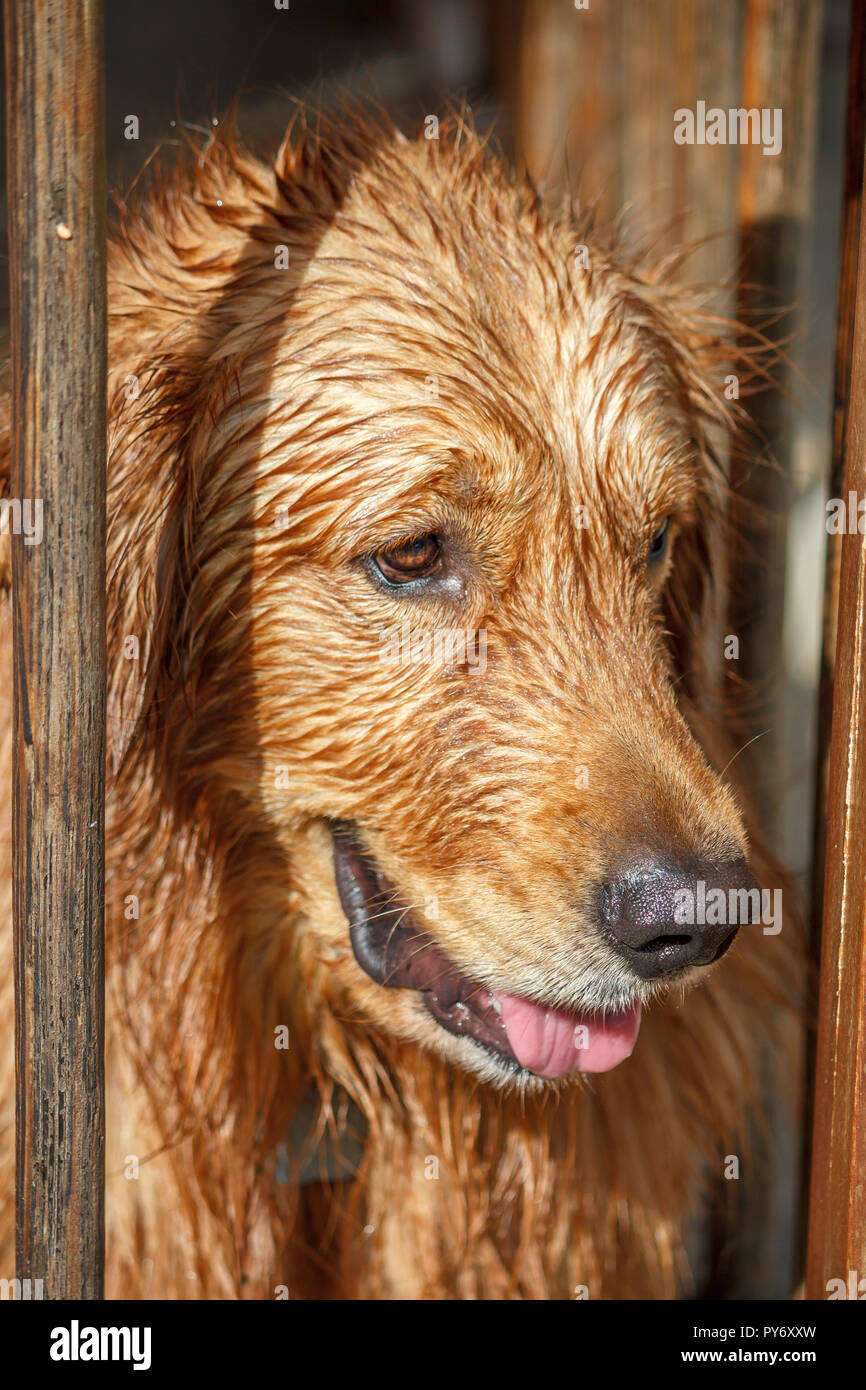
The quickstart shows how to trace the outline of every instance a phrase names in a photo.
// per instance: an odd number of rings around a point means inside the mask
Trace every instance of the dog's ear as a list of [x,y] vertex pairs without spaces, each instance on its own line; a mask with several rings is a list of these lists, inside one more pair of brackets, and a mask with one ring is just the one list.
[[180,729],[195,709],[199,666],[192,658],[195,619],[191,596],[199,528],[201,488],[212,432],[236,380],[231,359],[211,365],[205,355],[186,343],[181,351],[169,352],[138,375],[127,373],[116,385],[109,402],[110,466],[109,470],[108,593],[109,701],[114,735],[112,753],[115,764],[146,742],[151,754],[174,761]]
[[[649,269],[632,264],[627,295],[633,318],[639,320],[652,342],[654,352],[665,364],[678,412],[690,431],[694,471],[699,485],[690,523],[678,532],[674,546],[673,561],[662,597],[662,616],[673,663],[678,697],[684,704],[703,697],[718,683],[719,668],[713,653],[720,650],[721,626],[725,603],[726,527],[727,486],[724,463],[731,421],[723,396],[724,350],[714,324],[697,309],[688,291],[672,285]],[[714,664],[717,678],[707,678]]]
[[725,319],[706,306],[706,291],[698,293],[670,281],[670,265],[656,273],[652,268],[633,269],[635,294],[650,314],[674,374],[683,415],[689,421],[700,488],[692,524],[678,536],[662,607],[681,700],[695,708],[709,706],[712,718],[722,717],[726,631],[730,603],[732,539],[754,526],[754,520],[730,489],[731,461],[735,451],[752,454],[757,443],[741,400],[770,382],[777,353],[760,332],[751,332]]
[[726,586],[726,523],[721,503],[710,498],[701,498],[695,519],[677,538],[673,563],[663,597],[664,622],[674,667],[678,695],[683,702],[706,703],[708,695],[718,686],[723,638]]
[[243,291],[256,298],[275,291],[273,244],[282,234],[266,213],[277,197],[272,173],[240,149],[229,126],[166,170],[154,169],[150,189],[133,204],[119,208],[110,243],[109,270],[108,602],[109,696],[113,762],[118,765],[143,738],[160,756],[171,760],[177,734],[188,725],[204,663],[192,660],[192,646],[201,640],[202,600],[192,595],[200,549],[203,488],[213,493],[213,480],[206,477],[214,433],[237,386],[241,360],[260,349],[261,333],[243,312]]
[[180,358],[174,353],[157,366],[142,365],[139,370],[123,372],[109,394],[109,480],[107,554],[110,753],[116,766],[135,748],[136,752],[158,723],[158,710],[165,710],[174,675],[174,656],[181,616],[185,554],[186,438],[179,410],[178,386],[186,376]]

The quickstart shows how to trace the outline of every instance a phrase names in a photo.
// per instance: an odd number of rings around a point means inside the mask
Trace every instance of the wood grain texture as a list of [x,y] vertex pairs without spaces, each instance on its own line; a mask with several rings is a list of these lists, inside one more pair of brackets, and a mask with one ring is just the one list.
[[[841,239],[837,304],[833,409],[833,437],[828,496],[841,497],[848,415],[848,389],[850,376],[863,188],[863,153],[866,142],[866,0],[853,0],[851,12]],[[812,900],[815,927],[820,923],[824,884],[826,829],[826,804],[838,604],[842,536],[829,535],[827,545],[818,726],[817,731],[814,850]],[[816,950],[820,932],[815,931]]]
[[100,0],[7,0],[5,10],[13,400],[12,497],[42,501],[43,536],[36,545],[12,536],[15,756],[13,779],[13,847],[16,996],[17,1149],[16,1233],[18,1277],[41,1278],[48,1298],[97,1298],[102,1296],[104,1253],[104,1059],[105,478],[106,392],[103,16]]
[[[856,531],[842,536],[832,726],[828,784],[826,860],[807,1273],[807,1297],[825,1299],[829,1279],[848,1280],[850,1270],[866,1277],[866,537]],[[860,224],[842,498],[853,490],[861,500],[866,494],[866,236]]]
[[509,63],[498,61],[504,87],[515,108],[514,149],[517,167],[525,166],[552,199],[567,188],[597,209],[601,221],[618,219],[625,210],[625,223],[660,253],[695,243],[686,274],[696,282],[720,282],[730,276],[736,251],[734,209],[736,200],[737,150],[732,146],[683,146],[674,142],[675,111],[707,96],[723,107],[738,104],[740,44],[739,12],[707,0],[648,6],[640,0],[621,0],[615,5],[592,5],[584,11],[545,0],[526,0],[521,6],[512,5],[507,33],[520,35]]

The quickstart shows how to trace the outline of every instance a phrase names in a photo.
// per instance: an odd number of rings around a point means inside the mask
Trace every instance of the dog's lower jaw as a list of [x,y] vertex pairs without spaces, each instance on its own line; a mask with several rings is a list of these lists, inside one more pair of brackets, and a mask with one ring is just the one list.
[[335,878],[341,904],[349,924],[351,943],[357,964],[381,987],[416,990],[422,1006],[446,1033],[471,1040],[509,1065],[517,1065],[501,1016],[489,991],[455,967],[426,933],[414,926],[404,905],[364,849],[352,827],[344,822],[332,826]]
[[464,974],[444,954],[429,935],[413,923],[394,886],[387,881],[349,823],[337,822],[331,828],[336,883],[357,964],[378,986],[415,991],[419,1007],[438,1024],[436,1048],[456,1064],[500,1086],[542,1089],[576,1073],[607,1071],[630,1056],[639,1030],[641,1009],[635,992],[618,1008],[608,1007],[580,1013],[535,1003],[529,998],[493,990]]
[[539,1077],[523,1068],[514,1060],[509,1060],[482,1046],[469,1037],[451,1034],[436,1024],[423,1004],[419,1002],[417,1008],[419,1015],[423,1015],[425,1023],[424,1032],[427,1036],[424,1046],[451,1066],[476,1078],[484,1084],[504,1093],[515,1092],[539,1096],[549,1091],[561,1088],[562,1084]]

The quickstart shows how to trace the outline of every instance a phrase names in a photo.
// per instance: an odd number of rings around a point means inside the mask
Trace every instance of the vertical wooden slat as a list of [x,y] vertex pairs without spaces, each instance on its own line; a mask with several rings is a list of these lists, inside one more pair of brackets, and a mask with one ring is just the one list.
[[[659,7],[632,0],[580,10],[548,0],[526,0],[519,6],[512,3],[503,30],[510,37],[519,32],[519,42],[498,64],[514,106],[514,157],[553,198],[566,188],[594,205],[602,221],[627,213],[627,226],[650,239],[657,254],[735,228],[731,210],[735,203],[737,149],[726,145],[681,146],[674,142],[674,112],[703,98],[723,107],[737,104],[739,77],[739,17],[737,5],[722,7],[712,0],[681,0]],[[688,278],[694,281],[720,282],[730,276],[734,251],[731,238],[697,246],[688,263]]]
[[18,1277],[40,1279],[49,1298],[99,1298],[103,1292],[104,1150],[105,431],[106,427],[105,192],[102,0],[5,0],[13,406],[12,493],[43,514],[43,537],[35,545],[13,535],[14,722],[13,827],[17,1108],[16,1239]]
[[[830,497],[841,497],[848,413],[848,399],[863,192],[863,152],[866,141],[866,0],[852,0],[849,47],[841,246],[837,300],[832,451],[829,486]],[[813,922],[816,929],[820,921],[823,900],[826,836],[826,802],[834,665],[837,636],[837,619],[842,536],[830,535],[827,544],[827,575],[825,586],[816,773],[813,880],[812,885]]]
[[[826,1299],[828,1280],[866,1276],[866,537],[855,529],[842,536],[833,707],[828,786],[826,857],[807,1274],[807,1297]],[[861,219],[853,322],[844,472],[841,495],[866,499],[866,230]],[[863,150],[860,165],[866,175]]]
[[[842,498],[849,409],[849,394],[860,245],[866,135],[866,0],[851,0],[841,240],[837,302],[832,451],[828,495]],[[822,649],[819,691],[814,809],[814,845],[811,891],[812,948],[817,962],[820,953],[827,845],[827,807],[836,649],[837,645],[841,561],[845,536],[833,533],[827,537]],[[812,1249],[825,1238],[817,1233],[824,1201],[816,1193],[816,1207],[806,1229]],[[815,1100],[814,1092],[803,1137],[807,1172],[811,1166],[811,1150]],[[814,1056],[809,1065],[810,1075],[814,1073]],[[819,1072],[819,1087],[825,1079]]]
[[[740,289],[737,316],[751,329],[764,323],[765,338],[783,348],[797,369],[804,368],[801,323],[796,307],[809,297],[806,276],[811,228],[822,6],[820,0],[746,0],[744,11],[741,94],[742,107],[782,111],[782,151],[766,157],[758,145],[742,145],[739,160]],[[752,396],[747,405],[751,423],[735,452],[732,485],[741,506],[763,522],[757,535],[751,525],[736,545],[732,559],[735,588],[730,630],[740,635],[741,655],[737,675],[754,694],[760,738],[744,750],[740,765],[750,769],[754,800],[764,832],[774,846],[783,844],[781,810],[788,775],[785,725],[783,640],[788,513],[797,493],[793,465],[799,408],[791,404],[798,394],[797,375],[781,364],[773,372],[776,384]],[[757,459],[758,440],[763,441],[765,457]]]

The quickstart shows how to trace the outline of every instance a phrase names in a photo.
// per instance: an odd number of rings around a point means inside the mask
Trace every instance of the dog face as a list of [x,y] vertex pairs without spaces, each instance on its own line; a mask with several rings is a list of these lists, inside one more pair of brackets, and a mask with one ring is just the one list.
[[[643,1002],[694,980],[729,947],[732,928],[679,924],[675,895],[700,880],[723,889],[749,886],[744,826],[732,795],[709,766],[678,703],[701,660],[693,629],[705,608],[715,487],[706,439],[707,391],[693,357],[692,333],[673,293],[583,240],[568,220],[547,222],[496,162],[456,137],[412,144],[392,135],[371,144],[284,158],[272,224],[250,236],[233,283],[212,311],[206,371],[231,364],[232,386],[197,446],[197,518],[181,548],[188,556],[183,615],[171,647],[208,645],[209,711],[217,699],[237,712],[228,748],[211,751],[211,762],[285,846],[295,880],[303,950],[326,962],[335,1009],[428,1048],[495,1083],[540,1086],[572,1073],[608,1070],[632,1051]],[[233,663],[242,626],[246,658]]]

